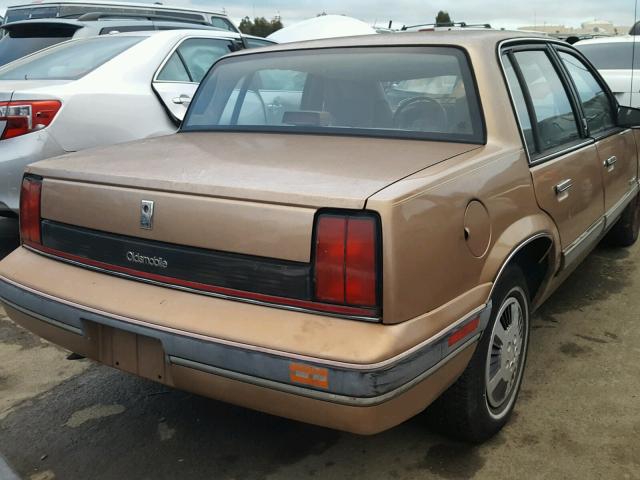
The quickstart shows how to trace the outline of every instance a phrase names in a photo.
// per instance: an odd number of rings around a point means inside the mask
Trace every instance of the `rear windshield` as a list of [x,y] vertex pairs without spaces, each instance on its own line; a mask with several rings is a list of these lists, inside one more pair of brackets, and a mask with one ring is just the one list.
[[384,47],[310,50],[287,52],[273,52],[222,59],[210,72],[201,85],[184,122],[183,130],[219,130],[299,132],[398,137],[483,143],[484,131],[474,84],[466,56],[459,49],[447,47]]
[[33,37],[18,37],[8,34],[0,39],[0,66],[45,48],[67,40],[72,36],[55,36]]
[[49,79],[54,80],[74,80],[82,77],[142,40],[146,37],[122,37],[109,36],[105,37],[95,38],[67,42],[38,53],[0,69],[0,80],[26,80],[30,79],[39,80]]
[[633,51],[633,42],[613,42],[609,43],[577,44],[574,46],[583,53],[594,65],[598,70],[632,69],[632,62],[636,68],[640,68],[640,43],[635,50],[635,61],[633,61],[634,52]]

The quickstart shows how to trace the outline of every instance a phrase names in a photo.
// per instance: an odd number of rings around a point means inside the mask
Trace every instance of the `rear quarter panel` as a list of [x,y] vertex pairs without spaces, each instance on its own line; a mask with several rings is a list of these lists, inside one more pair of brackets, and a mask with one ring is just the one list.
[[144,38],[141,42],[82,78],[59,88],[55,91],[63,101],[63,106],[56,119],[49,128],[51,134],[66,151],[70,152],[95,147],[116,144],[156,136],[169,134],[177,131],[177,127],[170,119],[166,111],[152,89],[151,81],[154,73],[176,40],[149,38]]
[[[557,241],[557,232],[554,222],[537,206],[531,175],[497,55],[497,45],[484,44],[468,49],[477,82],[487,130],[487,143],[479,149],[458,156],[422,171],[392,185],[370,198],[366,208],[380,212],[383,225],[383,310],[385,323],[395,323],[418,317],[452,303],[467,304],[469,311],[488,300],[493,283],[505,261],[520,244],[535,234],[544,233]],[[490,230],[486,252],[472,253],[465,239],[465,211],[472,200],[480,202],[486,210]],[[554,266],[559,264],[559,252],[552,251]]]

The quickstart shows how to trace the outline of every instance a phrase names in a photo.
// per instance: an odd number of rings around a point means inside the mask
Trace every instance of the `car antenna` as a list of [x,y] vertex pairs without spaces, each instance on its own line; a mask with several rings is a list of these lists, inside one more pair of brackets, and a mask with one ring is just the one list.
[[[635,59],[635,55],[636,39],[637,35],[632,35],[632,46],[631,81],[630,95],[629,106],[633,107],[634,82]],[[638,9],[638,0],[635,0],[634,17],[634,25],[636,25],[638,21],[638,15],[637,17]],[[634,31],[633,33],[638,33]]]

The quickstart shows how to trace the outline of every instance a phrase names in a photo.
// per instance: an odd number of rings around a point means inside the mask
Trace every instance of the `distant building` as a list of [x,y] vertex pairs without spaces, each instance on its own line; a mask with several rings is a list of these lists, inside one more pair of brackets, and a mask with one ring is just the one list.
[[581,24],[580,28],[569,27],[562,25],[551,25],[547,24],[521,27],[517,30],[530,31],[534,31],[560,37],[577,36],[590,35],[601,36],[627,35],[631,27],[629,26],[615,26],[612,22],[594,19],[595,20],[586,21]]

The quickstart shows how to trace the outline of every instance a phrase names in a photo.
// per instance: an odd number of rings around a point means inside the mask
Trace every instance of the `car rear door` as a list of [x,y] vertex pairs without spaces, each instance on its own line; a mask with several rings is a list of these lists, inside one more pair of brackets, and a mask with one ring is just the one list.
[[604,189],[605,215],[608,227],[617,219],[626,205],[638,193],[638,159],[633,130],[616,126],[616,102],[603,81],[587,62],[571,49],[560,47],[555,47],[572,83],[575,93],[580,103],[581,113],[587,126],[589,135],[595,140],[601,165]]
[[201,81],[213,64],[221,57],[237,49],[239,45],[232,39],[204,38],[191,37],[183,40],[177,46],[167,57],[159,69],[153,81],[153,88],[175,121],[182,121],[189,105]]
[[599,155],[594,140],[588,137],[582,125],[579,108],[561,71],[554,51],[544,41],[528,44],[518,44],[503,50],[503,65],[527,150],[536,197],[540,207],[552,217],[558,228],[565,266],[573,263],[585,252],[598,241],[604,229],[604,193]]

